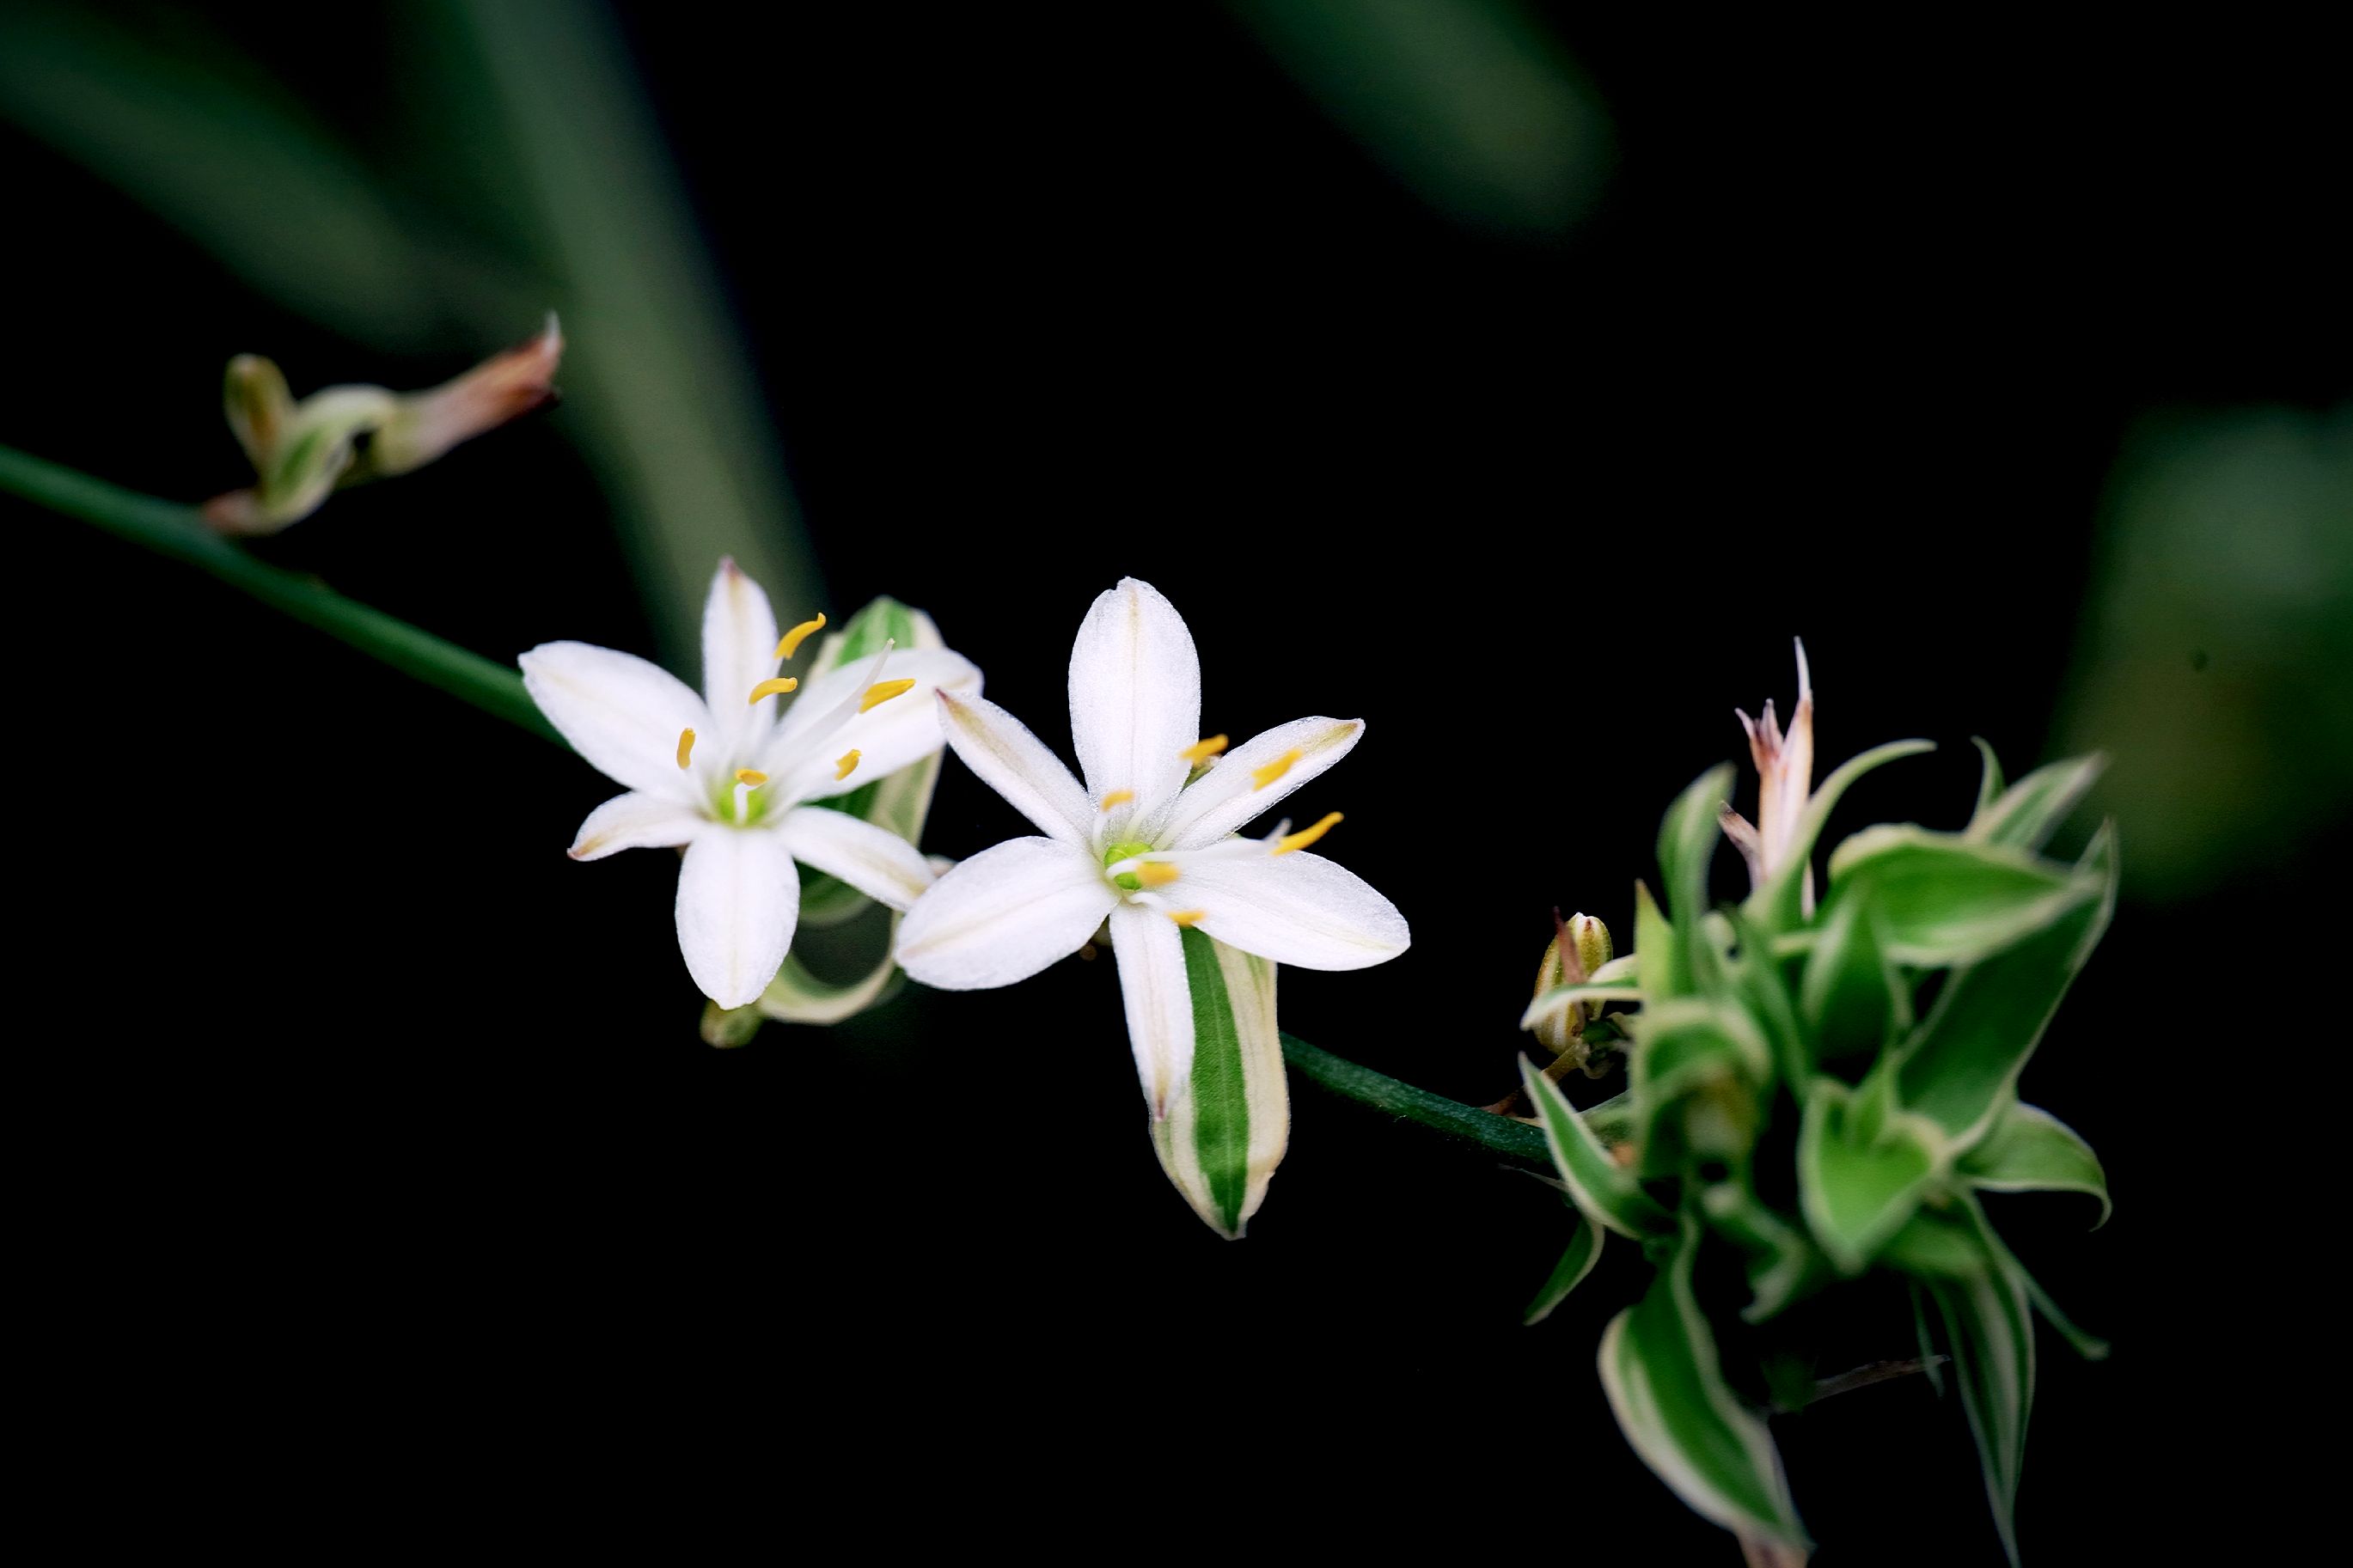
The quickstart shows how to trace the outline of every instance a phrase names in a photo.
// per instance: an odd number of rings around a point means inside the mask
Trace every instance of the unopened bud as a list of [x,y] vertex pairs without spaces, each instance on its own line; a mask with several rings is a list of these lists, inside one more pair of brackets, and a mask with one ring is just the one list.
[[328,387],[295,404],[276,364],[261,356],[239,355],[228,364],[224,405],[231,428],[256,469],[255,486],[216,497],[203,508],[207,521],[221,532],[246,535],[273,534],[312,513],[338,487],[409,471],[435,459],[460,442],[537,407],[553,395],[551,379],[562,351],[561,332],[553,315],[541,335],[438,388],[405,396],[368,384]]
[[722,1008],[714,1002],[707,1002],[701,1023],[701,1035],[705,1043],[717,1048],[735,1048],[748,1044],[763,1026],[764,1016],[757,1003],[732,1009]]
[[[1603,921],[1581,912],[1564,921],[1556,913],[1556,935],[1545,951],[1534,993],[1539,997],[1557,986],[1586,982],[1614,955],[1611,937]],[[1584,1025],[1600,1013],[1599,1002],[1572,1003],[1535,1020],[1529,1028],[1554,1055],[1573,1054],[1581,1066],[1585,1053],[1581,1037]]]

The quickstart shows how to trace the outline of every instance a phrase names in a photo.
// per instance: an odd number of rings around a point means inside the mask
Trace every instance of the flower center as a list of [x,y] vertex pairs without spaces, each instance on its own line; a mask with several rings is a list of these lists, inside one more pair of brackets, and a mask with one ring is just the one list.
[[[1118,873],[1111,877],[1113,885],[1126,891],[1140,891],[1146,884],[1146,874],[1152,872],[1169,873],[1155,879],[1163,881],[1173,879],[1174,868],[1147,865],[1130,871]],[[1103,852],[1104,868],[1152,852],[1155,847],[1146,842],[1131,840],[1113,843]]]

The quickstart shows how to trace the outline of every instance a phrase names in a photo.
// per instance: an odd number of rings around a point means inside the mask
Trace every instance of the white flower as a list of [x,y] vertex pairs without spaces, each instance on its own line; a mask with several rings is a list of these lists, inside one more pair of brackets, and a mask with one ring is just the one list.
[[798,684],[775,672],[824,618],[796,627],[780,640],[772,608],[761,587],[727,560],[715,574],[703,620],[704,695],[640,658],[574,641],[541,645],[520,658],[528,692],[556,729],[591,763],[629,791],[595,809],[582,826],[570,855],[589,861],[631,847],[684,847],[675,911],[681,949],[696,984],[723,1007],[756,1001],[787,954],[799,914],[798,861],[836,877],[892,909],[905,910],[934,878],[921,853],[892,833],[843,813],[803,805],[880,779],[939,750],[943,740],[931,693],[943,688],[977,694],[982,677],[967,661],[948,650],[884,651],[816,676],[779,718],[779,697]]
[[937,701],[954,752],[1043,832],[995,846],[947,872],[908,914],[899,935],[899,962],[912,978],[945,990],[997,987],[1026,978],[1082,947],[1108,919],[1139,1076],[1155,1121],[1167,1118],[1185,1095],[1195,1054],[1194,1007],[1180,934],[1188,926],[1220,943],[1276,963],[1324,970],[1358,969],[1395,957],[1409,945],[1407,923],[1388,900],[1340,865],[1303,851],[1340,819],[1335,812],[1303,832],[1240,839],[1234,833],[1338,761],[1362,736],[1362,721],[1309,717],[1272,729],[1219,758],[1225,738],[1199,739],[1199,665],[1191,634],[1171,604],[1151,585],[1128,578],[1096,599],[1078,634],[1069,669],[1071,723],[1084,785],[1018,720],[978,696],[942,689]]
[[[1723,830],[1741,852],[1750,869],[1753,886],[1761,889],[1788,860],[1811,791],[1813,698],[1807,658],[1801,639],[1795,643],[1799,694],[1786,734],[1781,729],[1769,698],[1764,706],[1762,720],[1753,721],[1742,710],[1735,710],[1746,733],[1759,780],[1758,818],[1755,826],[1725,805],[1720,813]],[[1814,899],[1810,868],[1802,883],[1802,908],[1810,916]]]

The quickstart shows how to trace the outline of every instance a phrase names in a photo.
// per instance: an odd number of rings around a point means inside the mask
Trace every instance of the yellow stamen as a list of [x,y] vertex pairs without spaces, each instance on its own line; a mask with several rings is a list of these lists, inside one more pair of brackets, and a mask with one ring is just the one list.
[[860,760],[861,752],[856,749],[852,749],[838,760],[836,778],[838,782],[847,777],[855,768]]
[[1103,798],[1100,804],[1100,809],[1106,814],[1119,805],[1132,802],[1135,797],[1135,793],[1129,789],[1121,789],[1107,793]]
[[820,612],[815,618],[797,625],[785,634],[777,645],[775,657],[780,660],[787,660],[793,658],[801,643],[809,636],[821,629],[827,625],[826,616]]
[[1179,879],[1180,872],[1177,867],[1164,862],[1145,861],[1137,864],[1134,872],[1144,888],[1155,888],[1163,886]]
[[739,784],[754,787],[766,784],[768,776],[764,773],[751,769],[737,769],[733,776]]
[[1191,927],[1206,917],[1208,911],[1204,910],[1196,909],[1170,912],[1169,917],[1179,927]]
[[776,677],[762,681],[750,693],[749,703],[755,704],[764,698],[772,695],[796,691],[798,683],[797,679],[788,677]]
[[1328,814],[1314,825],[1304,830],[1288,835],[1278,841],[1271,854],[1281,855],[1304,848],[1315,843],[1334,826],[1344,820],[1343,814],[1335,811]]
[[1253,792],[1262,790],[1283,776],[1302,758],[1302,752],[1295,748],[1286,752],[1276,759],[1252,770]]
[[696,739],[696,733],[692,727],[682,729],[679,739],[676,753],[677,765],[682,770],[689,767],[691,752]]
[[914,678],[903,678],[875,684],[868,689],[858,710],[862,713],[913,689],[918,683]]
[[1225,750],[1229,744],[1229,738],[1223,733],[1200,740],[1179,752],[1180,758],[1197,767]]

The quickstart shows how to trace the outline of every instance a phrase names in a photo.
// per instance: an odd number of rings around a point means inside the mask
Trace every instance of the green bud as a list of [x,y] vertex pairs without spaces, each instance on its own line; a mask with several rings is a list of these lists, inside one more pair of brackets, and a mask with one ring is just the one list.
[[714,1002],[707,1002],[701,1023],[701,1035],[705,1043],[718,1048],[735,1048],[747,1045],[763,1026],[764,1016],[761,1007],[757,1003],[732,1009],[722,1008]]

